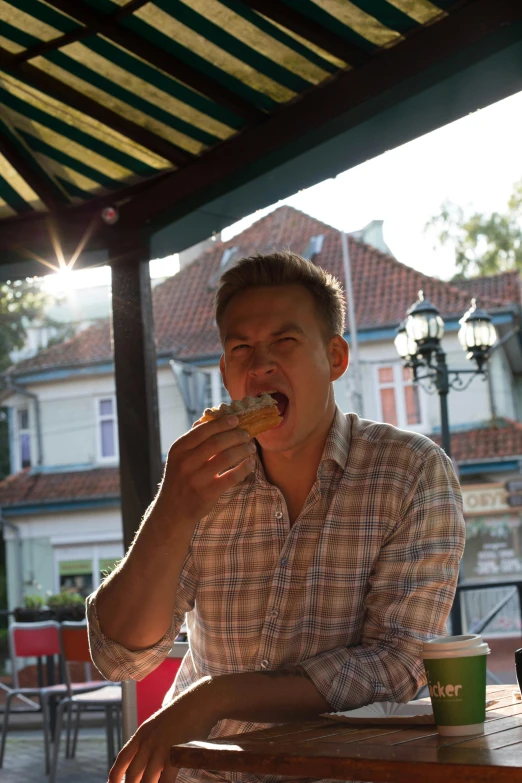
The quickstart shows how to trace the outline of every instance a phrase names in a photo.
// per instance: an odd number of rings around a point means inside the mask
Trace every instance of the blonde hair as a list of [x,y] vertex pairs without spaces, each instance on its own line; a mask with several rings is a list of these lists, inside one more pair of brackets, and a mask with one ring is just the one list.
[[268,255],[257,254],[241,260],[221,276],[215,296],[215,315],[218,328],[220,328],[225,310],[235,296],[249,289],[259,287],[275,287],[285,285],[302,285],[312,296],[315,302],[319,317],[323,324],[325,337],[328,340],[335,335],[343,335],[344,331],[346,306],[341,284],[333,275],[299,255],[290,251],[279,251]]

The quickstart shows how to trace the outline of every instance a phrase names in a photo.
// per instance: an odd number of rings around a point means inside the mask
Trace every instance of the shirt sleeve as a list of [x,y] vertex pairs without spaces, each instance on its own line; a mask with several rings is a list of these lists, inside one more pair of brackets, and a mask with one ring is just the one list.
[[175,608],[170,626],[164,636],[155,644],[150,647],[134,651],[129,650],[104,634],[100,626],[97,613],[96,602],[100,588],[86,599],[87,616],[91,657],[98,671],[108,680],[117,681],[132,679],[140,681],[158,666],[169,654],[187,612],[193,610],[195,599],[195,582],[192,570],[192,559],[190,551],[185,561],[178,584]]
[[360,645],[327,651],[300,664],[334,711],[351,709],[376,701],[404,702],[412,699],[425,678],[422,657],[422,647],[425,640],[443,634],[455,594],[460,560],[464,551],[465,535],[461,491],[450,459],[438,448],[424,460],[417,479],[404,499],[399,520],[383,545],[371,576],[365,603],[366,614]]

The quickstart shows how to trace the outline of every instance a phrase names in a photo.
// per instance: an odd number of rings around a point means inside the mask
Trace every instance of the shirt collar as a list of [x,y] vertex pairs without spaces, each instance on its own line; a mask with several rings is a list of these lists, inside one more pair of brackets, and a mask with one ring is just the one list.
[[345,414],[344,415],[337,405],[333,422],[324,448],[319,467],[325,462],[330,460],[336,463],[343,471],[347,462],[350,445],[351,435],[351,429],[350,424]]

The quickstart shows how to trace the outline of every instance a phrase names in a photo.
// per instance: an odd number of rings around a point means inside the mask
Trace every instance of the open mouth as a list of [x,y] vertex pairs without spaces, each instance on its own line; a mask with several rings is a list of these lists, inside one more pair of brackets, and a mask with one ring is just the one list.
[[269,392],[270,396],[276,401],[278,409],[279,415],[282,417],[284,417],[286,411],[289,403],[288,397],[284,394],[280,392]]

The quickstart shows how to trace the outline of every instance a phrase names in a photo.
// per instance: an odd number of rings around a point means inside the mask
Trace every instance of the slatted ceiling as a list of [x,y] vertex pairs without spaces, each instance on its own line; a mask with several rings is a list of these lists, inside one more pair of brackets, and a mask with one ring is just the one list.
[[15,212],[24,212],[32,210],[44,211],[45,207],[35,192],[18,173],[8,160],[0,153],[0,195]]
[[[168,76],[164,83],[165,89],[158,88],[155,84],[142,78],[131,71],[120,64],[118,47],[110,46],[107,55],[111,54],[113,59],[98,53],[104,49],[102,39],[89,45],[82,43],[73,43],[63,48],[60,53],[66,56],[80,67],[77,75],[98,85],[108,95],[118,96],[122,102],[139,108],[150,117],[151,115],[172,129],[179,131],[179,145],[193,152],[199,152],[205,146],[211,145],[233,133],[233,129],[195,109],[173,95],[171,88],[173,80]],[[122,50],[122,59],[127,62],[133,58],[127,58]],[[202,142],[198,145],[193,144],[197,140]]]
[[228,9],[236,16],[230,18],[228,29],[233,28],[236,17],[241,17],[250,24],[253,31],[265,34],[269,40],[280,44],[284,47],[283,51],[290,50],[301,56],[304,64],[310,63],[327,73],[332,73],[339,68],[344,68],[347,64],[324,50],[285,28],[273,20],[270,20],[261,13],[252,10],[240,0],[220,0],[220,7]]
[[48,24],[33,13],[36,4],[32,3],[27,3],[22,0],[2,0],[2,20],[7,23],[43,41],[48,41],[57,37],[60,33],[60,29]]
[[400,33],[383,24],[379,20],[362,9],[362,3],[354,3],[347,0],[309,0],[319,9],[329,15],[332,21],[332,26],[340,22],[355,32],[364,40],[368,41],[378,47],[385,46],[400,39]]
[[32,149],[35,156],[40,160],[38,153],[52,160],[57,164],[68,167],[73,170],[89,178],[99,186],[102,186],[107,189],[115,190],[121,187],[122,180],[130,184],[140,179],[128,172],[126,177],[122,175],[116,178],[112,178],[108,176],[100,170],[92,167],[78,157],[75,158],[63,152],[58,147],[49,145],[42,141],[42,139],[31,135],[20,132],[20,134]]
[[206,30],[202,30],[208,39],[211,35],[213,41],[242,59],[282,84],[300,91],[325,79],[329,75],[327,71],[264,31],[258,26],[222,3],[210,3],[206,0],[182,0],[176,4],[171,0],[166,0],[158,3],[164,11],[174,13],[175,5],[185,7],[185,17],[188,24],[191,20],[193,29],[201,29],[202,19],[207,21]]
[[134,165],[141,163],[152,172],[172,167],[166,160],[135,143],[114,130],[49,96],[7,75],[0,72],[1,84],[8,92],[13,98],[18,99],[17,103],[28,116],[37,118],[49,128],[56,128],[66,137],[79,138],[88,149],[92,143],[94,149],[102,150],[111,160],[126,161],[122,164],[131,168],[131,162],[135,161]]
[[[253,67],[189,26],[186,22],[195,23],[187,7],[173,2],[184,21],[182,21],[155,4],[150,3],[137,11],[135,17],[145,22],[149,29],[142,28],[147,38],[151,37],[150,32],[151,27],[162,39],[165,49],[168,43],[165,38],[175,41],[183,41],[184,46],[179,48],[178,53],[185,62],[191,63],[231,89],[240,92],[261,107],[268,109],[273,107],[261,98],[265,96],[275,103],[285,102],[292,99],[296,93]],[[203,18],[200,24],[208,29],[209,25],[204,25]]]
[[[269,19],[260,13],[254,14],[257,18],[256,23],[270,25],[274,30],[273,35],[280,33],[295,49],[298,44],[301,48],[296,50],[302,53],[306,52],[307,59],[312,59],[312,55],[316,55],[321,61],[321,66],[332,73],[339,69],[349,67],[347,63],[330,53],[299,35],[296,32],[289,30],[275,20]],[[221,0],[225,2],[228,4],[228,0]]]
[[402,11],[413,19],[419,24],[426,24],[434,20],[445,13],[441,9],[441,8],[435,5],[428,0],[388,0],[388,3]]
[[[42,176],[41,198],[52,206],[53,187],[74,203],[129,186],[158,172],[176,170],[170,161],[147,148],[147,142],[179,164],[199,156],[301,95],[322,84],[339,70],[356,67],[379,49],[401,42],[412,31],[443,16],[454,0],[267,0],[266,4],[244,0],[159,0],[143,3],[132,2],[130,11],[115,20],[110,17],[129,4],[129,0],[78,0],[67,5],[61,0],[4,0],[0,1],[1,45],[4,51],[0,76],[0,98],[6,118],[19,143],[15,150],[6,141],[0,176],[0,215],[46,208],[15,167],[18,163],[36,189],[35,172]],[[60,100],[57,82],[76,92],[67,94],[75,109]],[[6,55],[26,52],[19,66]],[[27,156],[28,169],[17,155],[21,149]],[[39,73],[51,80],[39,82]],[[273,12],[279,5],[284,14]],[[346,41],[346,62],[342,57]]]
[[[193,154],[198,154],[205,146],[176,130],[165,123],[150,116],[145,107],[136,108],[136,104],[145,103],[140,101],[139,92],[134,101],[134,96],[127,90],[123,90],[114,83],[114,87],[93,69],[87,69],[75,63],[66,68],[51,62],[48,58],[38,57],[30,63],[40,70],[66,84],[121,116],[148,130],[179,148]],[[126,95],[128,101],[120,99],[119,95]],[[132,98],[134,106],[128,103]],[[74,47],[82,45],[74,43]]]

